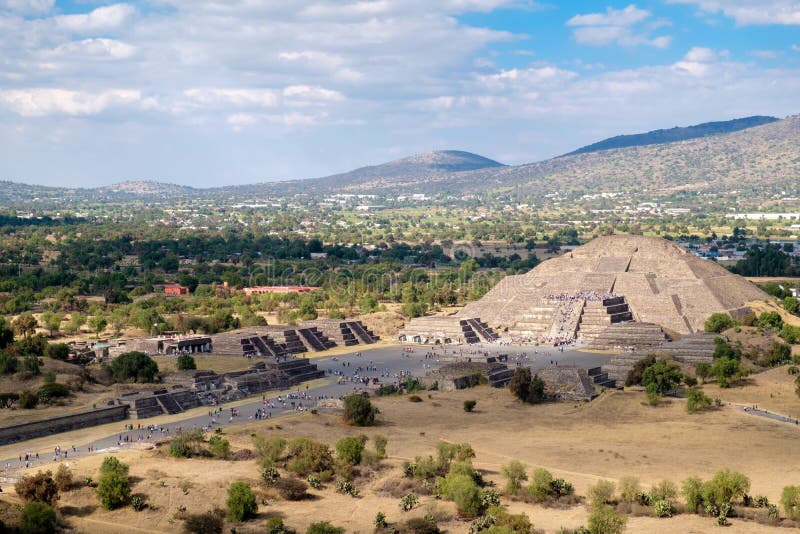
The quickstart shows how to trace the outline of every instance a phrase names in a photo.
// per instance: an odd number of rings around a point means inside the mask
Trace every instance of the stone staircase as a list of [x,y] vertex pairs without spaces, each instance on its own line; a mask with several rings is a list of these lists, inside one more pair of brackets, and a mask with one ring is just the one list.
[[547,335],[552,338],[570,338],[576,336],[577,329],[580,322],[584,306],[584,300],[571,300],[560,303],[553,318]]
[[156,393],[155,397],[157,401],[162,407],[164,412],[168,414],[175,414],[180,413],[184,410],[181,407],[165,389],[163,394]]
[[297,384],[305,381],[325,377],[324,371],[317,368],[317,365],[312,363],[309,359],[303,358],[294,358],[288,360],[271,364],[270,367],[278,370],[284,374],[292,384]]
[[487,379],[490,386],[498,388],[501,387],[505,387],[510,381],[513,375],[513,370],[508,368],[508,366],[504,364],[493,364],[487,373]]
[[700,363],[712,363],[715,346],[713,341],[718,335],[707,333],[696,333],[683,336],[679,339],[665,344],[659,348],[658,353],[668,356],[677,361],[693,365]]
[[600,301],[586,301],[580,319],[577,330],[579,339],[595,339],[604,332],[610,325],[633,320],[632,314],[624,296],[620,296]]
[[[497,339],[497,334],[478,318],[464,319],[455,316],[445,317],[432,316],[412,319],[398,334],[398,339],[402,342],[426,344],[473,344],[478,343],[482,340],[492,340]],[[477,326],[482,332],[480,336],[472,326]]]
[[595,387],[601,388],[612,389],[616,388],[616,379],[610,378],[608,372],[604,371],[602,367],[596,367],[594,368],[590,368],[587,372]]
[[556,311],[557,307],[550,304],[543,304],[532,308],[522,315],[520,319],[509,329],[509,333],[513,336],[526,336],[537,337],[545,335],[549,329]]
[[353,322],[348,322],[348,326],[361,341],[366,344],[370,344],[374,343],[379,339],[372,331],[367,328],[359,321],[351,321]]
[[632,349],[637,352],[645,354],[658,351],[666,342],[667,338],[661,327],[655,324],[630,321],[626,322],[611,324],[602,332],[590,339],[589,349],[612,350],[628,350]]
[[318,352],[324,351],[335,346],[336,345],[320,332],[315,326],[311,328],[301,328],[296,331],[303,340],[304,340],[306,345],[312,350]]
[[496,341],[499,337],[487,324],[479,319],[471,318],[473,319],[466,319],[467,323],[477,335],[480,339],[486,342],[492,342]]

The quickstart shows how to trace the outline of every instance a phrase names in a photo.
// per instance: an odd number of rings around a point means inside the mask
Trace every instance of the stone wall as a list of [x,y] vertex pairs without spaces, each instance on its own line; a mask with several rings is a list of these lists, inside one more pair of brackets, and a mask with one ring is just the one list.
[[86,428],[103,424],[119,421],[127,418],[128,406],[113,406],[54,418],[45,420],[19,424],[0,428],[0,445],[4,445],[73,430]]

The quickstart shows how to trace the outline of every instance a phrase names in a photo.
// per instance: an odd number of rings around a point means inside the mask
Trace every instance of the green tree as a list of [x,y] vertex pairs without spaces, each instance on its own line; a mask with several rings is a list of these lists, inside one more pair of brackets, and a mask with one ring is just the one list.
[[13,342],[14,338],[14,331],[8,324],[4,317],[0,317],[0,350],[4,349]]
[[598,480],[595,484],[589,487],[587,495],[590,503],[593,508],[599,507],[608,504],[612,503],[616,486],[612,481],[604,480]]
[[15,356],[2,351],[0,351],[0,374],[6,375],[15,373],[19,366],[19,359]]
[[780,500],[781,506],[788,517],[794,520],[800,520],[800,486],[791,485],[783,488]]
[[378,412],[377,408],[373,406],[369,399],[361,395],[356,394],[352,394],[344,398],[344,418],[346,422],[358,426],[368,426],[374,423],[375,416]]
[[234,521],[244,521],[256,516],[257,506],[256,497],[251,488],[246,482],[233,482],[228,489],[228,498],[226,502],[228,509],[228,518]]
[[50,534],[56,532],[57,522],[57,518],[55,510],[48,504],[41,502],[28,502],[22,509],[20,515],[18,529],[21,534]]
[[714,361],[710,371],[712,375],[716,377],[718,385],[722,388],[729,388],[732,381],[737,381],[747,375],[746,371],[741,366],[740,360],[726,357],[722,357]]
[[112,361],[110,367],[112,375],[117,382],[125,382],[130,381],[142,383],[155,382],[158,377],[158,367],[156,361],[141,352],[134,351],[123,353]]
[[647,387],[653,384],[655,391],[661,395],[665,394],[673,390],[679,385],[683,378],[680,368],[676,364],[670,363],[663,359],[659,359],[645,370],[642,376],[642,385]]
[[783,301],[783,306],[786,311],[792,314],[797,315],[800,310],[800,302],[797,298],[793,297],[785,297]]
[[501,471],[502,475],[506,480],[506,485],[505,489],[506,493],[513,495],[518,494],[521,490],[524,482],[528,480],[525,466],[517,460],[513,460],[503,466]]
[[19,315],[12,323],[12,327],[16,333],[24,338],[27,338],[32,335],[35,334],[38,323],[33,314],[29,312],[26,312]]
[[103,461],[100,468],[100,475],[97,487],[96,492],[104,509],[111,510],[116,509],[128,502],[130,498],[131,492],[129,477],[129,467],[114,457],[106,457]]
[[687,409],[688,413],[695,413],[710,407],[712,402],[710,398],[701,391],[694,388],[689,388],[687,391]]
[[96,333],[96,338],[100,339],[99,338],[100,334],[104,331],[108,324],[108,322],[104,316],[100,315],[96,315],[88,318],[88,324],[91,330]]
[[530,368],[524,367],[519,367],[515,369],[508,386],[514,396],[524,402],[533,404],[543,401],[545,393],[544,391],[545,387],[544,381],[536,375],[532,375]]
[[339,440],[336,444],[337,457],[348,464],[353,465],[357,465],[361,463],[362,456],[364,449],[364,443],[356,438],[350,437],[346,437]]
[[594,508],[588,518],[588,528],[591,534],[620,534],[624,532],[627,521],[627,516],[616,512],[611,506],[605,505]]
[[735,322],[729,314],[725,313],[714,313],[705,321],[704,328],[705,332],[719,333],[735,326]]
[[177,357],[176,362],[176,368],[179,370],[193,370],[197,368],[195,360],[191,355],[186,354],[182,354]]
[[45,311],[40,317],[41,324],[43,328],[47,329],[50,333],[50,337],[55,337],[59,331],[62,320],[62,316],[50,311]]

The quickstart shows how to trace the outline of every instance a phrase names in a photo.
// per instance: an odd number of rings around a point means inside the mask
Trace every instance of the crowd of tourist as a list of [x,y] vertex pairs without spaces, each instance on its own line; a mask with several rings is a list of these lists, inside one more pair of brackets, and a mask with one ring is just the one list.
[[543,297],[547,300],[563,302],[572,302],[581,300],[586,301],[602,301],[616,297],[613,293],[609,292],[583,291],[580,291],[576,293],[568,293],[550,294]]

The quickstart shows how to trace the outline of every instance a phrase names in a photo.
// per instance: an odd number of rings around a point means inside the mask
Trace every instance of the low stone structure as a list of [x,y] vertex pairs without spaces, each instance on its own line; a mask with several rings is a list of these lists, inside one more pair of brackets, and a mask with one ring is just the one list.
[[123,352],[132,351],[138,351],[150,354],[182,354],[209,353],[213,351],[212,338],[208,336],[172,336],[170,337],[138,338],[119,341],[117,344],[118,352],[121,348]]
[[429,387],[436,383],[439,390],[448,391],[463,389],[475,386],[484,381],[493,387],[503,387],[509,382],[513,373],[506,364],[494,361],[474,361],[470,362],[464,361],[456,363],[447,364],[429,374],[420,380]]
[[99,425],[123,420],[128,417],[128,405],[113,405],[97,409],[63,416],[50,418],[45,420],[23,423],[0,428],[0,445],[4,445],[73,430],[81,429]]
[[398,338],[401,342],[437,345],[460,344],[473,344],[483,342],[492,342],[499,338],[496,333],[478,318],[463,318],[454,316],[442,317],[435,316],[433,317],[424,317],[412,319],[398,334]]

